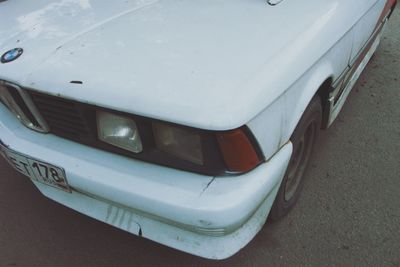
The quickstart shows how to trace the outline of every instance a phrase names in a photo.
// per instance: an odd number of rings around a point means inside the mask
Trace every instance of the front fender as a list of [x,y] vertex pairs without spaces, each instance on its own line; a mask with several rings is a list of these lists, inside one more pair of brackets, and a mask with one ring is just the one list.
[[329,79],[333,81],[339,78],[348,65],[351,51],[351,46],[353,38],[353,32],[349,31],[326,53],[321,57],[290,86],[267,107],[247,124],[257,139],[267,160],[278,151],[284,144],[288,142],[303,113],[311,100],[325,82]]

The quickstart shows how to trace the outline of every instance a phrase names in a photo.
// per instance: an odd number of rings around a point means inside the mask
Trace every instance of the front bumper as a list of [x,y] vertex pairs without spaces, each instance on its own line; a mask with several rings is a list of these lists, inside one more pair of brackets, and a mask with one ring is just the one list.
[[180,250],[203,257],[215,259],[227,258],[237,252],[251,240],[264,224],[277,192],[293,148],[289,142],[270,160],[247,174],[235,177],[210,177],[164,167],[127,158],[85,146],[48,134],[37,133],[24,127],[4,106],[0,105],[0,140],[12,149],[19,152],[61,167],[65,169],[69,184],[73,193],[68,193],[41,184],[35,183],[44,195],[70,208],[119,228]]

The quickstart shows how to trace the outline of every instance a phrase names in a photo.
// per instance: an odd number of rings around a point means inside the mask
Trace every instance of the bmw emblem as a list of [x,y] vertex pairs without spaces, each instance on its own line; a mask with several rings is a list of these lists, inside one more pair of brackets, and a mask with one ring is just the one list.
[[1,63],[8,63],[13,61],[20,57],[23,53],[23,49],[21,48],[15,48],[13,49],[8,51],[1,56]]

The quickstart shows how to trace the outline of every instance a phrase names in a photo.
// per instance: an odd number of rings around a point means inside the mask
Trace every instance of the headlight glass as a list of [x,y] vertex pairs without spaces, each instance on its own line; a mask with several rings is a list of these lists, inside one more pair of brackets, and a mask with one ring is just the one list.
[[142,152],[143,148],[141,140],[138,129],[135,122],[131,119],[125,117],[110,113],[101,111],[97,111],[97,118],[98,136],[100,140],[107,143],[120,148],[136,153]]
[[199,134],[184,128],[177,127],[170,125],[162,123],[152,123],[155,142],[156,146],[158,150],[171,154],[181,159],[200,165],[204,164],[201,138]]

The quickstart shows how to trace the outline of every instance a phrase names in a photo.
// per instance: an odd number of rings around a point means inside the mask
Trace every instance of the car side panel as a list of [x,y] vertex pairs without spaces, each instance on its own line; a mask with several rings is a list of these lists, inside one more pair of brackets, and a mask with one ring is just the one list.
[[[248,125],[258,139],[266,159],[270,158],[280,147],[289,141],[290,137],[308,104],[323,83],[329,79],[332,81],[332,85],[338,84],[349,69],[353,59],[354,54],[359,55],[361,50],[356,53],[355,46],[366,43],[379,23],[388,13],[390,9],[396,1],[389,0],[378,0],[368,11],[357,24],[352,27],[342,38],[299,79],[282,95],[275,100],[273,104],[268,107],[251,121]],[[362,31],[358,28],[363,26],[366,28]],[[368,38],[364,43],[363,38]],[[284,108],[279,109],[279,106],[284,106]],[[370,34],[365,37],[364,34]],[[357,41],[354,45],[355,39]]]
[[321,58],[299,79],[283,94],[257,116],[248,123],[249,128],[253,131],[264,153],[266,159],[270,158],[281,147],[288,142],[290,137],[308,104],[323,83],[328,79],[337,80],[347,67],[352,47],[353,32],[349,31]]
[[[373,5],[368,12],[358,21],[354,28],[354,39],[352,52],[351,56],[350,65],[353,65],[357,58],[357,57],[370,38],[374,31],[377,25],[377,23],[381,15],[387,0],[378,0],[380,1],[372,0],[367,1]],[[367,0],[362,0],[365,1]]]

